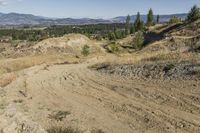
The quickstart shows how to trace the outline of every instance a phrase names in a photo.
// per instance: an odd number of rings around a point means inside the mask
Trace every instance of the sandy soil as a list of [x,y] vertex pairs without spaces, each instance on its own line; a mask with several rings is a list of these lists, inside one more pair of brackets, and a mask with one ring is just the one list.
[[[66,127],[70,126],[71,127],[77,128],[84,132],[89,132],[93,129],[100,129],[107,133],[122,133],[145,132],[158,132],[162,133],[167,132],[171,133],[176,132],[186,133],[191,132],[200,132],[200,82],[172,81],[134,80],[114,75],[102,74],[94,70],[89,69],[88,67],[104,59],[99,58],[93,58],[86,62],[78,64],[48,65],[44,64],[32,67],[15,73],[17,77],[13,82],[5,87],[0,89],[1,100],[0,101],[0,130],[2,127],[2,131],[7,131],[5,125],[14,127],[17,125],[12,123],[23,116],[34,124],[33,124],[42,129],[34,132],[39,133],[45,132],[42,130],[57,125],[62,125]],[[60,111],[69,113],[61,120],[57,120],[50,117],[53,114]],[[21,113],[16,115],[9,115],[10,112]],[[27,121],[18,121],[17,122],[26,124]]]

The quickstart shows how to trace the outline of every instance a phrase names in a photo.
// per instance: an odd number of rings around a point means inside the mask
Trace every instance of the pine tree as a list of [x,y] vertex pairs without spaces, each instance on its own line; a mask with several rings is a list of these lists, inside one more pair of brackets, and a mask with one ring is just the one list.
[[125,33],[127,35],[131,34],[130,33],[130,19],[131,21],[130,15],[128,15],[126,20]]
[[138,11],[136,19],[134,23],[135,30],[136,32],[139,31],[143,30],[144,26],[144,22],[142,21],[141,21],[140,17],[140,13]]
[[134,34],[135,32],[135,28],[134,24],[131,25],[130,34]]
[[194,5],[189,12],[187,17],[187,21],[192,22],[200,18],[200,10],[198,6],[196,5]]
[[147,21],[146,25],[148,26],[152,26],[154,22],[154,18],[153,11],[154,10],[150,9],[147,16]]
[[160,23],[160,15],[157,15],[157,19],[156,20],[157,24]]

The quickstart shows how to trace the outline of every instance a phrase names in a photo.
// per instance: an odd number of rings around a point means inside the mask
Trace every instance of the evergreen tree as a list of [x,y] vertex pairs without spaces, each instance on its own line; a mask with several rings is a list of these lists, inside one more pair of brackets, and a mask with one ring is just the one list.
[[130,33],[133,34],[135,33],[135,27],[133,23],[131,26]]
[[156,20],[157,24],[160,23],[160,15],[157,15],[157,19]]
[[126,19],[125,33],[127,35],[131,34],[130,33],[130,21],[131,19],[129,14]]
[[144,26],[144,22],[142,21],[141,21],[140,17],[140,13],[138,11],[136,19],[134,23],[135,30],[136,32],[139,31],[143,30]]
[[196,5],[194,5],[189,12],[187,17],[187,21],[192,22],[200,18],[200,10],[198,6]]
[[150,9],[147,16],[147,21],[146,25],[148,26],[152,26],[154,22],[154,18],[153,11],[154,10]]

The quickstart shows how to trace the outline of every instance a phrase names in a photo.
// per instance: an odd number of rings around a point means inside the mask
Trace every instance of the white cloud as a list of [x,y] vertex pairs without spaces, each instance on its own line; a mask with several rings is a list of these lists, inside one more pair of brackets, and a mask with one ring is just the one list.
[[15,1],[18,2],[22,2],[24,0],[0,0],[0,6],[4,6],[9,4]]
[[7,0],[0,0],[0,5],[3,6],[8,4]]

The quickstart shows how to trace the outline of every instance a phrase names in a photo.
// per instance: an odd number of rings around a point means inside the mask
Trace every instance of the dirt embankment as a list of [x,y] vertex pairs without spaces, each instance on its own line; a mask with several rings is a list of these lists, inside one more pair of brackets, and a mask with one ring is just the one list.
[[101,49],[99,45],[97,45],[97,42],[91,40],[87,37],[83,35],[79,34],[69,34],[62,37],[52,38],[44,40],[40,42],[34,46],[33,45],[33,49],[34,49],[41,52],[42,53],[44,53],[55,50],[59,52],[63,52],[68,53],[80,55],[84,46],[86,45],[90,47],[90,53],[97,53],[101,51]]

